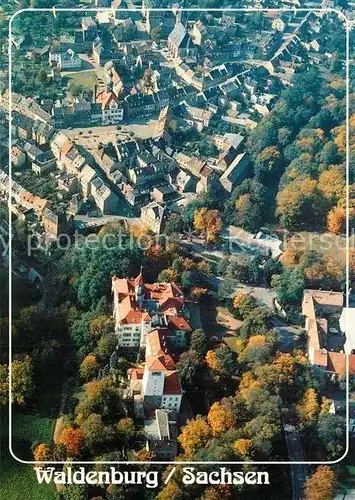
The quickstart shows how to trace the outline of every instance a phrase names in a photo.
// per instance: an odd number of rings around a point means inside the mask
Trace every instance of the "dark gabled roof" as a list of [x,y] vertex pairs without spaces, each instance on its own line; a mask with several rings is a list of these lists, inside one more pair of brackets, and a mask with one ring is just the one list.
[[54,156],[51,150],[44,152],[39,155],[36,160],[39,163],[44,163],[46,162],[54,159]]
[[150,105],[154,104],[155,100],[153,93],[148,95],[140,93],[136,93],[138,94],[129,95],[125,97],[125,100],[128,106],[131,108],[143,106],[150,106]]

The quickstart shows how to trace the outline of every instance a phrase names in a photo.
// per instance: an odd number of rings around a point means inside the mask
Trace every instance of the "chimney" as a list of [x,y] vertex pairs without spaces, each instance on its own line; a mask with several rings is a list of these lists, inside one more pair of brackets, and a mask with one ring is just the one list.
[[97,85],[95,85],[94,88],[93,102],[95,103],[96,102],[97,92]]

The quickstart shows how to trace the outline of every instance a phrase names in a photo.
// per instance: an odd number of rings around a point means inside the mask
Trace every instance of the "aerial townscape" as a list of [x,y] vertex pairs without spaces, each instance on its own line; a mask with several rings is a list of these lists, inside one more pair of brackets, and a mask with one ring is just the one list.
[[[79,461],[142,462],[125,467],[159,470],[163,479],[159,492],[140,485],[89,485],[40,486],[7,455],[4,460],[6,475],[2,486],[9,499],[105,499],[140,498],[164,500],[254,498],[313,500],[343,498],[353,483],[355,447],[351,448],[341,472],[332,466],[286,465],[290,462],[332,462],[346,453],[348,423],[350,444],[355,440],[355,147],[354,71],[350,64],[347,87],[347,30],[355,17],[351,2],[340,0],[263,0],[252,2],[202,0],[196,5],[150,0],[84,1],[12,0],[0,6],[0,167],[1,331],[0,402],[3,408],[12,405],[12,451],[21,460],[71,462]],[[284,461],[273,477],[273,486],[193,484],[186,492],[178,472],[164,485],[174,461],[239,462],[241,470],[274,470],[251,462]],[[9,403],[8,348],[12,334],[12,389]],[[42,11],[25,10],[15,15],[9,35],[8,20],[17,10],[29,7],[49,7]],[[349,93],[349,138],[347,132],[347,89]],[[88,469],[103,470],[107,466],[97,464]],[[10,49],[12,70],[10,75],[7,56]],[[3,428],[0,442],[9,439]],[[11,322],[7,313],[11,301]]]

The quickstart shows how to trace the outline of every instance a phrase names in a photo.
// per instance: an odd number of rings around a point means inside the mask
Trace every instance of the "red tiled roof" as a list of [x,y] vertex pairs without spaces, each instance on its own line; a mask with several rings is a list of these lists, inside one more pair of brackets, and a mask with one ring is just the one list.
[[[339,374],[346,374],[346,354],[338,352],[328,352],[328,361],[327,370]],[[355,355],[353,354],[349,356],[349,375],[355,375]]]
[[328,363],[328,354],[326,350],[325,349],[319,350],[319,349],[314,351],[314,364],[321,367],[326,368]]
[[182,393],[181,387],[177,371],[173,371],[171,372],[166,372],[165,375],[164,386],[164,390],[163,394],[177,394],[177,395]]
[[13,146],[11,150],[12,155],[17,157],[18,156],[20,155],[22,151],[16,146]]
[[112,279],[112,290],[119,294],[134,294],[134,280],[126,279],[127,278],[122,279],[118,278],[115,275]]
[[155,371],[160,371],[171,370],[175,368],[175,364],[171,356],[167,354],[163,354],[165,355],[154,356],[154,355],[146,357],[146,367],[148,370]]
[[64,156],[66,156],[73,147],[73,143],[68,139],[63,145],[61,149],[60,148],[60,153]]
[[104,90],[98,93],[96,97],[96,102],[102,105],[102,109],[107,109],[112,101],[115,101],[117,104],[119,101],[116,96],[112,91],[108,92]]
[[164,347],[165,340],[164,336],[160,330],[156,329],[152,331],[147,335],[147,347],[149,343],[149,347],[151,355],[152,356],[156,356],[165,355],[166,351]]
[[192,331],[192,329],[190,325],[187,321],[183,316],[169,316],[168,319],[168,323],[169,327],[175,330],[181,330]]
[[346,360],[345,356],[347,356],[343,353],[337,352],[328,352],[328,356],[327,371],[333,372],[339,374],[345,374],[346,370]]

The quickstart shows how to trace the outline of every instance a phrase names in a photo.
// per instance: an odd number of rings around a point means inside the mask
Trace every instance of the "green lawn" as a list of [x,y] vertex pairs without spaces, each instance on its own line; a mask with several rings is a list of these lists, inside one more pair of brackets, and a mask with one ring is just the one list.
[[97,79],[96,70],[95,69],[91,70],[87,70],[78,72],[65,72],[63,75],[63,79],[66,84],[71,85],[71,84],[80,85],[86,88],[93,90],[95,85],[97,84]]
[[[6,412],[4,410],[1,416],[1,461],[0,484],[1,498],[12,500],[55,500],[55,489],[53,485],[38,485],[32,465],[24,465],[14,460],[8,451],[7,420]],[[31,445],[36,441],[42,442],[51,440],[53,431],[54,421],[53,419],[37,417],[36,415],[29,415],[19,414],[14,416],[13,421],[13,449],[16,456],[21,459],[26,460],[32,460]]]

